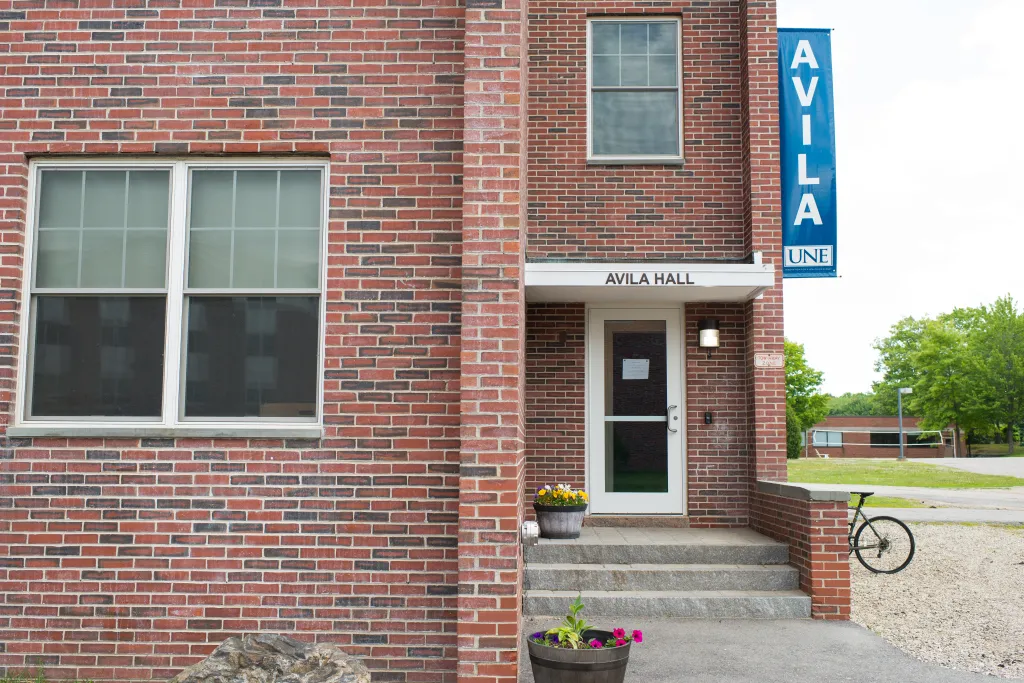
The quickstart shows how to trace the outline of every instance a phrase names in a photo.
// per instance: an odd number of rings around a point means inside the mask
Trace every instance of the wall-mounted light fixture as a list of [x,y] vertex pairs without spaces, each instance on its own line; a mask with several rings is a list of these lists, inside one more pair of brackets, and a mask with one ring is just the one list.
[[720,344],[719,321],[714,319],[707,318],[700,321],[698,326],[699,334],[699,347],[707,349],[707,357],[711,358],[711,349],[718,348]]

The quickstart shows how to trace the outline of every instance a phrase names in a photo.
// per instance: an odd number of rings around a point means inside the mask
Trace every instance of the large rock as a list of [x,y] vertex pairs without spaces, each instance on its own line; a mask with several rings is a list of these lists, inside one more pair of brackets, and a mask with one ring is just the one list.
[[330,644],[311,644],[272,634],[249,634],[227,639],[205,660],[184,670],[172,679],[169,683],[370,683],[370,673],[359,660]]

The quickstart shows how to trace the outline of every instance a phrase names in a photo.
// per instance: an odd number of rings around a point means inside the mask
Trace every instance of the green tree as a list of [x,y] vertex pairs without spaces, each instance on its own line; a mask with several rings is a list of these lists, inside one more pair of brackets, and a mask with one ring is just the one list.
[[[821,372],[811,367],[807,362],[803,345],[784,340],[787,419],[787,454],[791,457],[797,457],[799,453],[800,434],[824,418],[828,411],[828,396],[819,391],[824,377]],[[796,454],[791,453],[792,445],[796,442]]]
[[912,354],[911,359],[917,376],[913,386],[914,406],[922,418],[921,425],[924,429],[944,429],[953,423],[956,443],[961,443],[961,431],[976,432],[985,430],[991,417],[979,390],[981,366],[971,348],[969,327],[960,326],[954,316],[945,316],[925,324],[921,333],[917,351]]
[[873,394],[869,392],[848,392],[838,396],[829,396],[828,409],[828,416],[869,416],[878,414],[876,402]]
[[992,305],[980,308],[976,327],[972,335],[972,351],[979,365],[979,386],[982,394],[980,398],[989,408],[989,420],[1000,425],[1005,431],[1010,453],[1015,451],[1015,427],[1024,422],[1024,312],[1019,311],[1016,303],[1011,296],[998,298]]
[[[891,327],[887,337],[875,340],[874,347],[880,354],[875,364],[875,370],[882,373],[882,378],[873,384],[874,398],[877,413],[881,415],[895,415],[897,411],[897,387],[912,387],[917,379],[912,356],[919,350],[922,333],[929,319],[917,319],[908,317],[901,320]],[[904,414],[915,415],[913,404],[913,394],[905,397],[903,405]]]

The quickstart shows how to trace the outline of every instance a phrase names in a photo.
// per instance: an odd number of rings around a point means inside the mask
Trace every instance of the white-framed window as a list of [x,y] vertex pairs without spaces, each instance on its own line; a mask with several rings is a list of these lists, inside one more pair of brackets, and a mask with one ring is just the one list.
[[814,446],[823,447],[843,447],[843,441],[842,432],[838,431],[825,431],[815,430],[813,434],[812,442]]
[[681,25],[679,18],[648,16],[644,17],[604,17],[588,19],[587,72],[588,100],[588,159],[600,162],[670,162],[682,160],[682,96],[680,46]]
[[290,430],[311,436],[321,421],[327,164],[322,161],[264,159],[219,159],[157,160],[117,159],[36,161],[31,166],[24,319],[17,427],[47,427],[105,431],[115,433]]

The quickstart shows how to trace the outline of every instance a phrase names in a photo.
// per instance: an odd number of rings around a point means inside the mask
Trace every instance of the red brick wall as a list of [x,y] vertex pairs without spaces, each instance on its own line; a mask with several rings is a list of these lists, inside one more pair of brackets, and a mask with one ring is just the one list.
[[[742,258],[748,254],[743,234],[743,181],[741,159],[739,19],[735,0],[671,0],[656,5],[636,0],[585,1],[535,0],[531,5],[530,38],[529,148],[529,255],[530,259],[593,258],[615,259]],[[588,16],[641,14],[682,17],[683,129],[684,165],[589,165],[586,160],[586,20]]]
[[529,517],[533,517],[532,502],[538,488],[548,484],[566,483],[576,488],[584,488],[586,476],[585,429],[585,304],[530,304],[527,308],[526,406],[527,440],[526,482],[524,504]]
[[[899,448],[897,444],[890,446],[872,446],[870,431],[845,431],[872,428],[896,431],[898,427],[898,419],[892,416],[831,416],[814,426],[814,430],[842,431],[843,446],[839,447],[812,446],[807,450],[809,457],[814,457],[818,454],[841,458],[899,458]],[[953,448],[942,443],[937,443],[933,446],[908,445],[914,442],[914,436],[905,436],[906,442],[905,456],[909,458],[940,458],[953,456]],[[922,418],[905,416],[903,420],[904,429],[917,429]]]
[[812,597],[812,618],[835,620],[848,620],[850,616],[850,578],[848,532],[848,503],[840,501],[805,501],[755,491],[752,497],[751,526],[757,531],[789,545],[790,563],[798,569],[800,576],[800,589]]
[[761,252],[765,262],[774,264],[775,286],[746,304],[748,398],[751,409],[751,440],[754,451],[755,478],[779,481],[787,480],[785,433],[785,384],[784,369],[780,367],[756,367],[755,356],[759,353],[782,355],[784,339],[779,149],[776,19],[774,0],[739,0],[742,103],[742,150],[744,183],[743,210],[747,251]]
[[526,0],[505,0],[503,8],[487,1],[470,0],[466,11],[465,94],[466,139],[463,224],[461,426],[459,511],[458,636],[458,680],[475,683],[515,683],[518,674],[523,566],[519,530],[522,517],[525,447],[524,401],[525,383],[524,201],[525,156],[521,152],[526,137],[525,88]]
[[[686,376],[688,509],[691,526],[748,526],[749,486],[752,469],[749,429],[750,415],[746,389],[746,334],[743,304],[691,304],[686,307]],[[710,317],[720,321],[720,347],[712,351],[711,358],[698,345],[698,326],[701,319]],[[713,423],[709,425],[704,424],[704,414],[707,410],[712,413]]]
[[453,681],[456,663],[459,348],[463,10],[455,0],[396,6],[289,2],[75,3],[18,0],[0,9],[0,38],[13,48],[0,56],[0,334],[0,400],[4,423],[11,419],[16,367],[28,154],[310,154],[331,159],[331,182],[325,438],[319,441],[268,439],[5,439],[0,463],[0,667],[45,666],[51,679],[162,680],[204,656],[228,635],[257,630],[291,633],[307,640],[331,641],[364,658],[378,681]]

